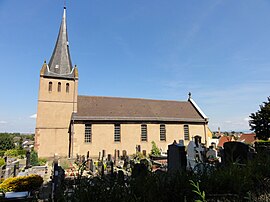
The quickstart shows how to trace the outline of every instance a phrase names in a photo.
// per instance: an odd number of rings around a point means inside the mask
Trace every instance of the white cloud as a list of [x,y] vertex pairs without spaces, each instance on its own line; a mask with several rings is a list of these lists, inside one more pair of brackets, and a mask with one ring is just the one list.
[[0,124],[6,124],[8,122],[4,121],[0,121]]
[[37,114],[34,114],[29,117],[29,118],[36,119],[37,118]]

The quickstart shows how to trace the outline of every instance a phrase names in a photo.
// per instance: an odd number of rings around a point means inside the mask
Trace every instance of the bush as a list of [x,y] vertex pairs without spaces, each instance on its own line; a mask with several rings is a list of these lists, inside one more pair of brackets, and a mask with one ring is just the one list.
[[32,151],[30,155],[30,164],[33,166],[38,166],[39,165],[38,156],[37,152],[36,151]]
[[26,151],[25,150],[15,149],[12,149],[5,151],[4,155],[7,156],[12,157],[16,157],[25,155]]
[[38,158],[38,163],[40,166],[44,166],[46,164],[47,160],[46,158]]
[[154,141],[152,141],[151,144],[152,144],[151,155],[156,156],[160,156],[161,152],[160,149],[159,149]]
[[9,178],[5,180],[4,180],[2,184],[0,184],[0,190],[2,190],[6,192],[8,191],[12,191],[16,192],[21,191],[31,191],[38,190],[42,184],[43,183],[43,179],[41,176],[37,175],[30,175],[28,176],[24,176]]

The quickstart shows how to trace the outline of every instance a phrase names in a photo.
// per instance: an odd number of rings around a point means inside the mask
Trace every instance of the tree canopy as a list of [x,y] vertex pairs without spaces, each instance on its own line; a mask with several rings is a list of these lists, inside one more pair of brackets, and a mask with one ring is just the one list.
[[4,150],[13,149],[15,147],[13,139],[13,136],[11,136],[7,134],[1,134],[0,137],[0,150]]
[[267,100],[267,102],[263,102],[263,103],[264,104],[260,105],[260,109],[256,112],[255,113],[251,113],[250,117],[251,119],[249,122],[251,129],[252,130],[256,133],[256,137],[259,139],[266,140],[269,138],[270,138],[270,97],[268,97]]

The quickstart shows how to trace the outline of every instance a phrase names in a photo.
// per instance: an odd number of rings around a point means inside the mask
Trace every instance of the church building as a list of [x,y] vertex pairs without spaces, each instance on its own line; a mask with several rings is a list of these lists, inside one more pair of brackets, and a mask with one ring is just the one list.
[[151,141],[154,141],[164,152],[174,140],[178,141],[183,139],[185,146],[195,136],[200,136],[202,139],[202,143],[207,143],[209,131],[208,126],[208,119],[192,98],[190,93],[187,101],[176,101],[113,97],[91,96],[82,96],[78,95],[78,80],[79,76],[77,67],[72,65],[67,32],[66,17],[66,9],[65,7],[57,40],[49,63],[44,62],[40,72],[40,78],[37,115],[35,137],[35,149],[40,157],[51,157],[56,153],[60,156],[73,157],[77,154],[84,155],[89,151],[91,157],[97,157],[101,151],[113,155],[117,150],[121,156],[123,152],[129,155],[134,154],[138,148],[142,151],[149,153],[152,147]]

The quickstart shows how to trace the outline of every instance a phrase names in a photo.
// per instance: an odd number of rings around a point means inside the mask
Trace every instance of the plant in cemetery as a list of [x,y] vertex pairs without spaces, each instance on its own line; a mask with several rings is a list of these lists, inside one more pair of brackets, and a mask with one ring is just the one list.
[[159,156],[161,154],[160,149],[159,149],[154,141],[151,142],[152,146],[151,153],[150,154],[154,156]]

